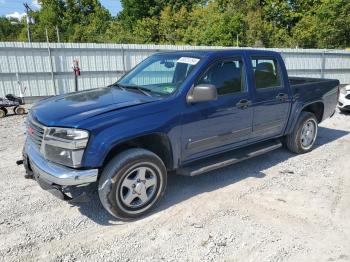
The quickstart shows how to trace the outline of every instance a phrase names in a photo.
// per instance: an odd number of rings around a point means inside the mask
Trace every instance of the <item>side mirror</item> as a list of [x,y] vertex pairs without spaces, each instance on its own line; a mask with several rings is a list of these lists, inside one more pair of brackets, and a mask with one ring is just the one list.
[[210,84],[200,84],[191,88],[187,96],[187,102],[189,103],[193,103],[209,101],[217,100],[217,90],[215,86]]

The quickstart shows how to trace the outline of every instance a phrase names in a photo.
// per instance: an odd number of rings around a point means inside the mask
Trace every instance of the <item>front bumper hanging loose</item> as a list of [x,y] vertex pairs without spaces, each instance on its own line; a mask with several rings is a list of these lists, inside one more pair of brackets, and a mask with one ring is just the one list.
[[[27,175],[33,177],[37,181],[41,188],[51,193],[60,199],[75,202],[86,202],[88,199],[85,193],[73,199],[62,191],[64,186],[74,186],[96,182],[98,177],[98,169],[79,170],[52,163],[46,160],[41,154],[34,144],[27,138],[23,152],[23,162]],[[19,165],[21,161],[17,161]]]

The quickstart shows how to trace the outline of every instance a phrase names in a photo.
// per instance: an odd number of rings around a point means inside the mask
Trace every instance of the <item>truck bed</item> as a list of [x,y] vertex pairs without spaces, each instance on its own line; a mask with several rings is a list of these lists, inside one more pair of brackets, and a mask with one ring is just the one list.
[[289,81],[292,93],[295,99],[306,104],[310,101],[323,101],[324,105],[324,112],[322,120],[329,117],[333,114],[338,100],[339,90],[339,80],[333,79],[310,78],[298,77],[289,77]]
[[297,77],[291,77],[287,78],[289,79],[290,86],[294,88],[299,88],[307,86],[310,87],[312,86],[313,87],[325,86],[330,87],[335,87],[339,85],[339,81],[334,79],[327,79],[317,78]]

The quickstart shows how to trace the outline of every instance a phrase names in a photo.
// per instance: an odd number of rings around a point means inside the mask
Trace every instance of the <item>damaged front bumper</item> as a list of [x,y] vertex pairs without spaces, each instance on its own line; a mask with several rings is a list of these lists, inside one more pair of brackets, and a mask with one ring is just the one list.
[[72,200],[72,198],[67,195],[63,192],[63,187],[68,186],[73,186],[91,183],[97,181],[98,175],[98,169],[93,169],[81,170],[75,169],[52,163],[48,161],[44,158],[30,139],[27,139],[25,145],[23,152],[23,163],[25,167],[26,171],[28,175],[32,175],[38,183],[43,189],[48,191],[53,194],[57,197],[64,200]]

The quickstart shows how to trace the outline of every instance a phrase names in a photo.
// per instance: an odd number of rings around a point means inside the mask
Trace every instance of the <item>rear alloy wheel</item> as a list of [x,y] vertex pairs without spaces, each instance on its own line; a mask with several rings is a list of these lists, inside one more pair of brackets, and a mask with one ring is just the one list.
[[14,113],[18,115],[22,115],[25,114],[25,109],[22,107],[19,106],[14,108]]
[[317,122],[313,119],[308,119],[304,124],[301,131],[300,138],[301,145],[304,150],[309,150],[313,145],[315,141],[317,134]]
[[286,145],[289,150],[295,153],[299,154],[309,152],[312,148],[316,140],[317,136],[318,127],[318,123],[315,115],[309,112],[301,112],[300,116],[296,125],[292,133],[286,136]]
[[167,180],[167,174],[166,169],[161,159],[153,153],[144,149],[135,148],[126,150],[115,157],[109,162],[103,171],[99,180],[99,184],[98,189],[101,202],[105,209],[112,215],[117,218],[124,220],[128,220],[138,218],[151,210],[161,198],[165,191]]

